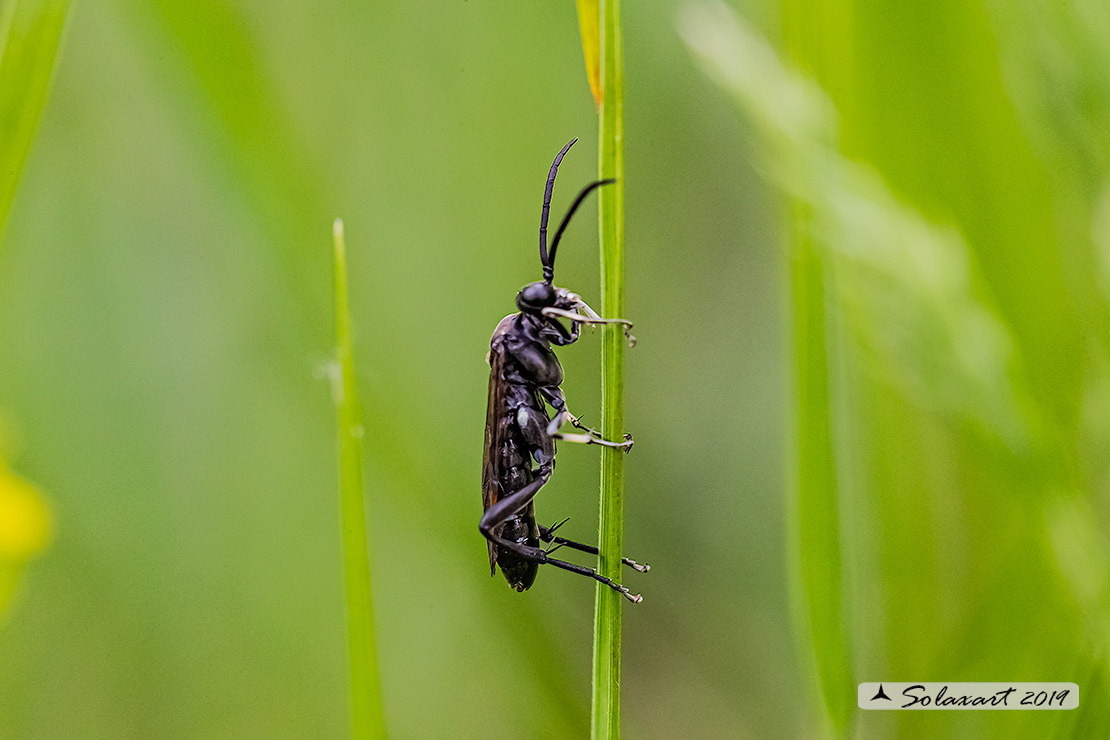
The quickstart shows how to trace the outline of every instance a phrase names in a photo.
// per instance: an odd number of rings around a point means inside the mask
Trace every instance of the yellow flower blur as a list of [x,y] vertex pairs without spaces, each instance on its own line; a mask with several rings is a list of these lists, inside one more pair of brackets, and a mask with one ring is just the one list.
[[11,473],[7,468],[0,464],[0,564],[19,563],[28,559],[46,546],[50,540],[51,524],[49,511],[39,491],[29,483]]

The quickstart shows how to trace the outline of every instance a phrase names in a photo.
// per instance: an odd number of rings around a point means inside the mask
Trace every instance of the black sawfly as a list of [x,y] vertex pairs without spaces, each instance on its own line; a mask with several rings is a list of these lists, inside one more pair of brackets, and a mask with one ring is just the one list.
[[[628,320],[602,318],[576,294],[552,284],[557,246],[573,214],[593,190],[614,181],[610,179],[591,182],[575,198],[555,233],[549,250],[547,244],[547,228],[551,197],[558,167],[576,138],[560,150],[548,173],[541,214],[539,251],[544,280],[526,284],[516,296],[517,312],[502,319],[494,330],[487,359],[490,369],[482,484],[484,512],[478,527],[487,541],[492,576],[499,566],[510,586],[521,592],[533,585],[539,566],[544,563],[595,579],[637,604],[643,598],[593,569],[550,557],[555,548],[565,547],[596,555],[598,548],[555,536],[554,532],[564,521],[549,528],[537,525],[533,499],[551,477],[555,459],[555,440],[613,447],[627,452],[633,444],[630,434],[619,442],[604,439],[600,433],[583,425],[568,409],[562,389],[563,370],[550,345],[565,346],[579,340],[581,324],[621,324],[631,346],[635,340],[629,332],[632,325]],[[641,572],[648,572],[650,566],[623,557],[621,562]],[[582,433],[566,433],[559,431],[568,422]],[[554,419],[548,416],[545,402],[555,410]],[[539,546],[541,542],[554,544],[548,551]],[[558,319],[569,322],[569,330]]]

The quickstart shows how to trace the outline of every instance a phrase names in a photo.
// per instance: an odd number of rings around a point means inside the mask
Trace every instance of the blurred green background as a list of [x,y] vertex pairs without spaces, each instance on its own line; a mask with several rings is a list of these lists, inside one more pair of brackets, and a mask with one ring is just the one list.
[[[552,211],[559,213],[596,171],[596,111],[585,80],[574,4],[479,0],[433,3],[125,0],[74,5],[51,91],[0,247],[0,416],[8,462],[41,489],[54,514],[54,542],[27,570],[0,627],[0,738],[331,738],[344,736],[347,700],[332,406],[324,370],[333,352],[330,229],[336,215],[345,219],[367,456],[376,624],[385,710],[392,738],[572,738],[588,734],[593,585],[566,573],[545,571],[523,596],[487,574],[486,546],[477,531],[489,335],[522,284],[538,278],[537,229],[544,176],[556,151],[574,135],[582,138],[563,164]],[[637,443],[626,463],[626,548],[654,570],[624,578],[646,601],[625,611],[623,719],[627,738],[969,737],[1103,737],[1110,729],[1105,668],[1110,645],[1107,495],[1110,491],[1110,199],[1105,194],[1110,103],[1110,14],[1097,3],[947,1],[919,6],[886,0],[742,3],[758,31],[728,33],[731,16],[678,2],[625,4],[627,307],[640,343],[627,355],[626,422]],[[791,242],[812,241],[824,271],[835,487],[789,487],[795,463],[791,346]],[[1082,708],[1073,713],[852,713],[855,685],[828,683],[830,664],[854,680],[1078,681]],[[596,538],[597,450],[567,446],[536,507],[544,523],[570,516],[566,536]],[[591,202],[563,240],[555,281],[598,303],[596,229]],[[822,601],[787,565],[798,551],[835,551],[837,639],[806,625],[806,606]],[[597,421],[599,334],[561,352],[572,410]],[[840,118],[758,49],[762,33],[830,91]],[[827,540],[792,529],[788,501],[833,505]],[[721,73],[738,48],[743,75]]]

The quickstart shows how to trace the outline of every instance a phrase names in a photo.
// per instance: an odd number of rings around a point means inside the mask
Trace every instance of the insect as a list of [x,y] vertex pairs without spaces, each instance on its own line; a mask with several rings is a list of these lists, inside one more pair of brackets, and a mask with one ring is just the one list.
[[[552,284],[557,245],[574,213],[591,191],[614,180],[599,180],[588,185],[577,195],[547,248],[547,227],[552,191],[560,162],[577,139],[573,139],[557,154],[548,174],[541,213],[540,256],[544,280],[526,284],[515,297],[519,312],[504,317],[494,330],[487,359],[491,369],[486,422],[482,480],[484,513],[478,527],[487,541],[492,576],[499,566],[510,586],[521,592],[532,586],[541,563],[593,578],[638,604],[643,598],[593,569],[550,557],[555,548],[565,547],[597,555],[598,548],[559,537],[553,534],[566,520],[549,528],[537,525],[533,499],[551,477],[555,459],[555,440],[604,446],[629,451],[633,442],[629,434],[620,442],[604,439],[600,433],[583,425],[569,410],[562,390],[563,370],[551,346],[565,346],[578,341],[582,324],[615,324],[623,326],[630,345],[634,343],[628,320],[602,318],[577,295]],[[650,568],[623,557],[621,562],[643,573]],[[564,433],[559,430],[568,422],[583,433]],[[540,547],[540,542],[555,544],[548,551]],[[549,417],[545,403],[555,410],[554,418]],[[558,319],[569,322],[569,330]]]

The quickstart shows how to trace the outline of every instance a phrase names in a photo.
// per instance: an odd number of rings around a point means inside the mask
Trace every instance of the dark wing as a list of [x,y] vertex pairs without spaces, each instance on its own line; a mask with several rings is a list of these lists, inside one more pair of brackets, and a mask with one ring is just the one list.
[[[488,401],[484,440],[482,484],[483,510],[487,510],[501,498],[500,481],[502,477],[502,458],[500,451],[504,442],[501,438],[502,431],[505,427],[500,421],[505,408],[504,397],[506,385],[502,379],[505,362],[505,353],[499,342],[489,351],[488,360],[491,368],[488,393]],[[497,546],[492,542],[487,540],[492,576],[496,571]]]

